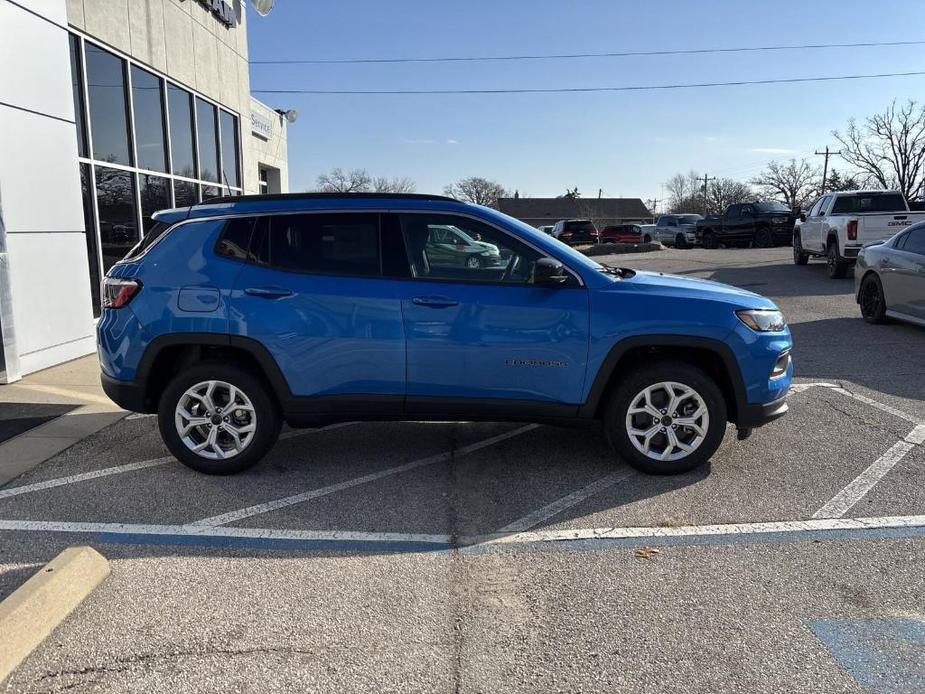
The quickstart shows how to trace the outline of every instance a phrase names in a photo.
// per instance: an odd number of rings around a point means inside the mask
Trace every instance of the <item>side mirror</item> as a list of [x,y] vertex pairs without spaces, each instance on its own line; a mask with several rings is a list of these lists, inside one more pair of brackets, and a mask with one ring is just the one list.
[[543,257],[536,261],[534,268],[533,277],[534,284],[539,285],[560,285],[568,282],[568,276],[565,271],[563,264],[557,260],[547,257]]

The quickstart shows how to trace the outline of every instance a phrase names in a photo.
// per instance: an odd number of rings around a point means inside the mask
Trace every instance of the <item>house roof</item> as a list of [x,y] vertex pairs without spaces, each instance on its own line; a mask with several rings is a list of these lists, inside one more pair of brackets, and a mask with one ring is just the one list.
[[498,202],[499,211],[519,219],[547,219],[552,223],[561,219],[578,218],[624,218],[631,219],[653,217],[640,198],[634,198],[500,198]]

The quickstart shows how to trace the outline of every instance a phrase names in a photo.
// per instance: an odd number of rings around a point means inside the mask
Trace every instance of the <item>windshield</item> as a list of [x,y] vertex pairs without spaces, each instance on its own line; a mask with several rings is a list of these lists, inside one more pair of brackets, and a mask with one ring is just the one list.
[[791,211],[789,207],[777,201],[771,201],[767,202],[763,202],[755,203],[754,206],[759,212],[777,212],[788,213]]
[[679,224],[695,224],[699,220],[703,219],[702,215],[696,214],[686,214],[684,215],[680,215],[677,217]]

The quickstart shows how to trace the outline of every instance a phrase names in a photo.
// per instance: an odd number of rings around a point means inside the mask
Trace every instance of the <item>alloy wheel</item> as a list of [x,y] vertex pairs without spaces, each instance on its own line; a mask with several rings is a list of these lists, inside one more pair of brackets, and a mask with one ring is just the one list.
[[864,281],[861,291],[860,301],[863,315],[866,317],[872,317],[879,316],[882,311],[883,296],[877,283],[875,280],[869,278]]
[[175,426],[180,439],[187,448],[198,456],[212,460],[230,459],[244,451],[254,438],[257,425],[256,411],[251,401],[243,391],[231,384],[223,381],[210,380],[201,382],[187,389],[180,398],[175,409]]
[[705,440],[710,424],[709,411],[703,398],[696,390],[682,383],[667,381],[651,385],[642,390],[632,399],[625,418],[626,430],[632,445],[642,454],[655,461],[676,461],[691,455]]

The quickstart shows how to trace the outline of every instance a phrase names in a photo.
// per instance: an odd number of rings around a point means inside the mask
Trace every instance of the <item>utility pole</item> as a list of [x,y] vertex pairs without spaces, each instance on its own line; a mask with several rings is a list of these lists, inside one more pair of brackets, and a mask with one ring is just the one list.
[[828,164],[830,156],[836,156],[841,154],[841,152],[831,152],[827,145],[824,152],[815,151],[815,155],[824,156],[824,167],[822,184],[821,189],[821,194],[826,193],[827,178]]
[[709,177],[706,173],[703,177],[703,214],[706,216],[708,212],[707,196],[708,190],[708,185],[710,181],[715,181],[717,177]]

